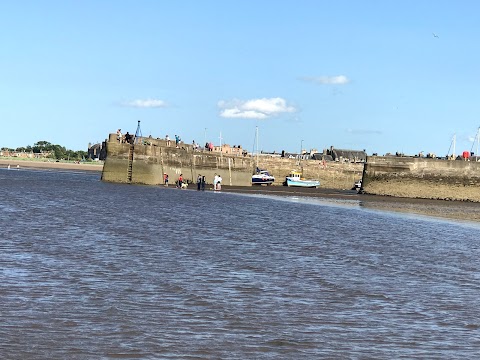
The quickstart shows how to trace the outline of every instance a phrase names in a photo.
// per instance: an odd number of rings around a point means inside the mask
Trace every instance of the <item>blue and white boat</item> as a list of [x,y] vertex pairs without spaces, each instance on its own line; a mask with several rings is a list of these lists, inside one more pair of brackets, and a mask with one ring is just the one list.
[[317,180],[308,180],[304,179],[301,177],[301,173],[294,171],[292,171],[286,178],[284,185],[288,186],[289,187],[301,187],[312,188],[316,188],[320,186],[320,182]]
[[256,174],[252,175],[252,185],[259,185],[266,184],[267,186],[272,184],[275,180],[275,177],[272,175],[266,170],[261,170],[257,168],[257,170]]

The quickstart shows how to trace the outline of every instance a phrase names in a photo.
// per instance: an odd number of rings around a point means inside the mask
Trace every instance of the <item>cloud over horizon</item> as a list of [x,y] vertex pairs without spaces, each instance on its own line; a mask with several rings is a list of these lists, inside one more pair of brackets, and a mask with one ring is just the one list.
[[344,75],[340,75],[336,76],[330,76],[308,77],[301,77],[300,79],[304,81],[311,82],[322,85],[345,85],[349,83],[350,83],[350,79],[346,76]]
[[162,100],[158,99],[134,99],[136,100],[127,101],[122,103],[123,106],[138,108],[164,108],[168,106],[166,102]]
[[246,100],[247,101],[235,99],[228,101],[220,100],[217,105],[221,109],[220,116],[226,118],[234,118],[257,119],[265,119],[279,115],[283,113],[291,113],[296,111],[295,107],[287,105],[286,99],[278,97],[274,98],[265,98]]

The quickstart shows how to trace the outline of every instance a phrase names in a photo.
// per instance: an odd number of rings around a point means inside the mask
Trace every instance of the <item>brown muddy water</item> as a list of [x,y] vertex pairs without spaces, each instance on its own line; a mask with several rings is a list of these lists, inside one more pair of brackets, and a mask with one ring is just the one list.
[[480,357],[480,318],[478,311],[480,292],[480,226],[476,224],[367,208],[355,200],[205,192],[160,187],[111,184],[100,182],[98,174],[25,170],[0,170],[0,356],[6,359],[413,359],[471,359]]

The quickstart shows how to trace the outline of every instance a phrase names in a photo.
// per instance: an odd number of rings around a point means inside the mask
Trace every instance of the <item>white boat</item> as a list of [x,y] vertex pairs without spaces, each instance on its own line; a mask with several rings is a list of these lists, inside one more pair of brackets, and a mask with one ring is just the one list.
[[299,187],[316,188],[320,186],[320,182],[317,180],[308,180],[304,179],[301,177],[301,173],[294,171],[293,171],[287,176],[284,184],[289,187]]
[[258,125],[256,128],[255,143],[257,148],[256,151],[256,172],[252,177],[252,185],[259,185],[266,184],[267,186],[272,184],[275,180],[275,177],[272,175],[266,170],[262,170],[258,168]]
[[266,170],[261,170],[257,168],[257,173],[253,175],[252,176],[252,185],[259,185],[266,184],[267,186],[272,184],[275,180],[275,177],[272,175]]

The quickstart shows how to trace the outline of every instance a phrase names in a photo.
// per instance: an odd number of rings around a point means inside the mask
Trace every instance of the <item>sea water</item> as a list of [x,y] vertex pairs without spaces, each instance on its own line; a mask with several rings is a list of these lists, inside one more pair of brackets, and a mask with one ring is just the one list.
[[480,319],[478,308],[480,296],[479,227],[475,225],[364,209],[356,204],[324,202],[316,200],[241,195],[159,187],[101,183],[99,174],[0,169],[0,357],[6,359],[400,359],[471,359],[480,357]]

